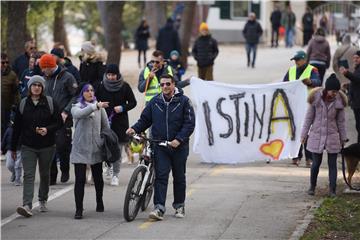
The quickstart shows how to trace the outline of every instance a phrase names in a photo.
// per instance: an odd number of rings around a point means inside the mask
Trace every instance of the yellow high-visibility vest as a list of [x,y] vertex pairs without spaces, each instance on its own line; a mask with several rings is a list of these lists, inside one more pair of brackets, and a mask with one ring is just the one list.
[[315,67],[309,64],[308,65],[305,69],[301,75],[297,80],[296,75],[296,71],[297,67],[295,66],[291,67],[289,70],[289,81],[300,80],[302,80],[308,78],[310,79],[312,70]]
[[[145,89],[145,101],[146,103],[150,101],[153,97],[162,92],[160,86],[159,81],[156,75],[150,80],[150,82],[147,89]],[[146,80],[151,71],[150,70],[147,66],[144,71],[144,79]],[[167,66],[166,70],[169,75],[173,76],[173,72],[171,66]]]

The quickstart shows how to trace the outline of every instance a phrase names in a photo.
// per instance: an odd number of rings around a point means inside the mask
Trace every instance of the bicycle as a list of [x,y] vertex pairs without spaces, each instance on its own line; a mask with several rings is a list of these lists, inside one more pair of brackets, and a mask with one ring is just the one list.
[[160,146],[169,147],[169,142],[167,141],[153,140],[137,134],[132,137],[132,140],[144,145],[141,153],[139,163],[133,172],[129,182],[125,196],[124,205],[123,211],[125,220],[129,222],[135,219],[140,209],[140,207],[142,211],[145,211],[149,204],[153,193],[154,185],[154,166],[153,157],[152,144],[157,144]]

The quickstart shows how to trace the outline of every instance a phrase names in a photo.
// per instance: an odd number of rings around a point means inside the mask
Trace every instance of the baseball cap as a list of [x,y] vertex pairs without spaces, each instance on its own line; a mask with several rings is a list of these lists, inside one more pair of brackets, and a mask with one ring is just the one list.
[[295,54],[290,60],[296,60],[305,59],[306,57],[306,53],[304,51],[300,50],[301,51],[297,51]]

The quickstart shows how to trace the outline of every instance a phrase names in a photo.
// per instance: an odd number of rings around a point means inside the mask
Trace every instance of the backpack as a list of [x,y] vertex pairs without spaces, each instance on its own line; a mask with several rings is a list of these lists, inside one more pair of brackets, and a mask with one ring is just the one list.
[[[51,115],[53,114],[54,110],[53,100],[50,96],[46,96],[47,100]],[[21,114],[23,114],[26,102],[26,99],[28,98],[23,98],[20,103],[19,106],[19,110]]]

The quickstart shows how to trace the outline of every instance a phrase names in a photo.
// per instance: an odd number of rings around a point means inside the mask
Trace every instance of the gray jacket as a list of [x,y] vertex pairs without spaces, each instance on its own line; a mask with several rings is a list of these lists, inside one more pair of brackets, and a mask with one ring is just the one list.
[[100,135],[102,129],[110,128],[108,121],[107,115],[105,109],[97,110],[96,102],[92,104],[90,102],[85,108],[81,108],[81,103],[74,104],[71,110],[71,113],[73,117],[75,130],[73,139],[73,143],[71,152],[70,157],[70,163],[79,163],[92,165],[98,163],[102,162],[101,151],[103,144],[103,140]]
[[70,113],[72,105],[76,100],[76,94],[78,86],[76,80],[73,75],[67,72],[66,69],[59,67],[51,77],[45,77],[46,81],[45,86],[45,94],[52,97],[59,107],[60,112],[66,111],[64,112]]

